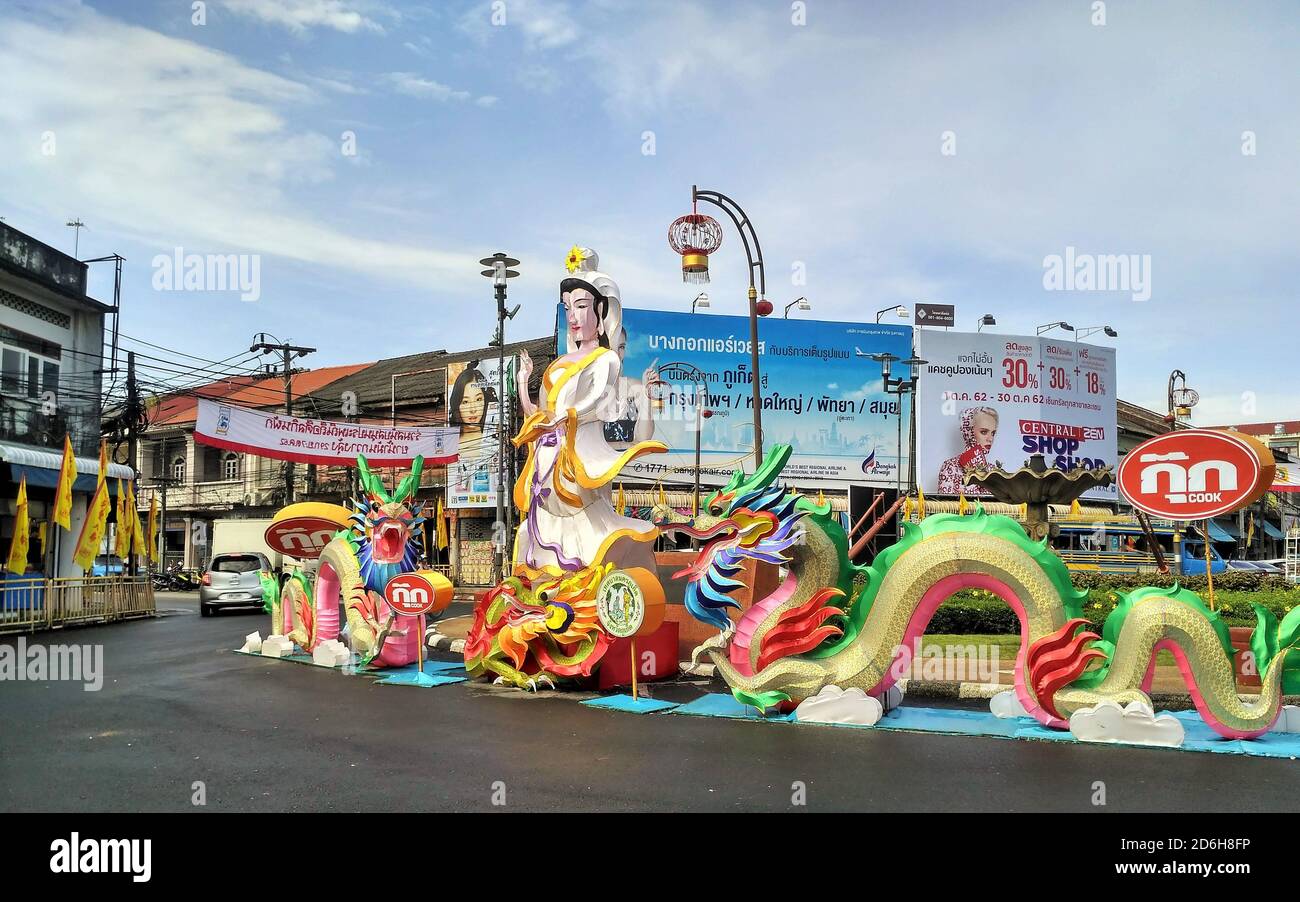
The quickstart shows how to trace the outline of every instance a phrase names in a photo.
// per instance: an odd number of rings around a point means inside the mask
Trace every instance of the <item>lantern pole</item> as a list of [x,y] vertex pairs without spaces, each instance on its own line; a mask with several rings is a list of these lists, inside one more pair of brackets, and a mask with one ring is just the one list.
[[[739,232],[747,258],[749,278],[748,297],[749,305],[753,408],[755,471],[762,466],[763,459],[763,443],[761,414],[760,363],[758,344],[758,302],[761,297],[765,300],[765,269],[760,245],[752,223],[741,207],[732,199],[717,191],[701,190],[692,186],[692,202],[705,201],[723,209],[731,219]],[[758,274],[758,286],[755,285],[755,270]]]

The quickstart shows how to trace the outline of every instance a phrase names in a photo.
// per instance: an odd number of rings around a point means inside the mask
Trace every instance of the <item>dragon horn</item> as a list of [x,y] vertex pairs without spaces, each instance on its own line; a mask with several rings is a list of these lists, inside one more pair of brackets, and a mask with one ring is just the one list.
[[414,495],[418,489],[424,461],[423,456],[416,456],[413,461],[411,473],[401,482],[391,500],[398,502],[403,502]]
[[371,495],[381,498],[386,502],[392,501],[379,478],[373,475],[364,456],[359,454],[357,458],[357,463],[363,489]]

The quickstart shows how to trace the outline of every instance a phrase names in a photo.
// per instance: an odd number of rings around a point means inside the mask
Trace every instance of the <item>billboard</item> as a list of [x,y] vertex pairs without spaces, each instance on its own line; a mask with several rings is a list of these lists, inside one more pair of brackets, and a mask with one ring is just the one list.
[[[697,423],[701,450],[701,483],[723,485],[736,468],[753,469],[753,404],[748,317],[624,308],[623,315],[626,343],[620,389],[605,437],[615,448],[650,438],[665,442],[671,451],[635,459],[622,471],[628,478],[662,482],[667,486],[693,484]],[[879,363],[856,357],[855,348],[868,353],[889,352],[906,359],[911,353],[911,327],[771,318],[759,320],[760,387],[765,448],[780,442],[792,445],[794,452],[784,471],[785,478],[802,487],[841,489],[851,483],[893,486],[897,477],[899,416],[910,417],[908,403],[882,391]],[[713,414],[707,419],[697,417],[697,396]],[[556,324],[562,350],[564,327],[561,314]],[[906,366],[894,370],[906,376]]]
[[[459,428],[459,458],[447,471],[447,508],[494,508],[497,500],[499,433],[502,409],[498,397],[499,380],[498,357],[491,357],[447,364],[446,401],[449,426]],[[505,390],[508,399],[514,391],[515,357],[506,357]],[[508,484],[505,488],[507,505],[511,488]]]
[[[917,481],[925,493],[955,495],[966,466],[1000,461],[1007,470],[1015,470],[1033,454],[1042,452],[1048,465],[1062,470],[1079,465],[1117,465],[1116,361],[1114,349],[1055,338],[923,330],[917,333],[917,355],[925,361],[917,386]],[[1119,496],[1114,484],[1086,492],[1084,498],[1113,501]],[[960,489],[970,498],[987,495],[978,485]]]

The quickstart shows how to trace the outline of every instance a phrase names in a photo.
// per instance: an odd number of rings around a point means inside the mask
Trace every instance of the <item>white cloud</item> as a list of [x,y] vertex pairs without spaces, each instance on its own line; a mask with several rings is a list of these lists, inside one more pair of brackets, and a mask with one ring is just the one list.
[[885,710],[877,699],[867,695],[862,689],[854,687],[844,691],[833,684],[823,688],[817,695],[804,700],[795,708],[795,720],[804,723],[847,724],[862,726],[871,726],[878,722]]
[[1070,733],[1077,739],[1090,742],[1121,743],[1178,747],[1184,741],[1184,727],[1178,719],[1168,714],[1155,715],[1151,708],[1138,700],[1132,701],[1122,708],[1115,701],[1105,700],[1095,706],[1077,710],[1069,718]]
[[222,0],[223,5],[232,12],[267,23],[285,27],[294,32],[300,33],[312,28],[327,28],[346,33],[353,33],[364,30],[382,34],[385,28],[362,12],[374,4],[353,3],[342,0]]
[[[36,21],[0,15],[0,82],[11,88],[0,110],[0,153],[6,160],[7,178],[26,186],[24,202],[42,216],[61,218],[71,209],[101,229],[161,247],[238,249],[423,285],[433,278],[468,283],[476,254],[411,245],[346,232],[346,217],[324,217],[309,207],[315,196],[308,189],[331,181],[346,162],[337,137],[292,127],[288,116],[320,102],[317,93],[305,84],[244,65],[228,54],[105,17],[83,6],[58,21]],[[52,131],[58,148],[53,155],[42,154],[42,134]]]
[[[577,41],[580,35],[579,26],[568,4],[541,0],[510,0],[501,11],[489,3],[475,3],[468,8],[458,21],[457,27],[480,44],[485,43],[496,34],[511,34],[516,30],[523,35],[525,46],[530,50],[547,51],[565,47]],[[494,21],[503,11],[505,17],[504,22]]]
[[476,105],[483,107],[493,107],[498,101],[498,97],[490,95],[479,96],[475,101]]
[[472,95],[466,91],[454,89],[442,83],[427,79],[410,72],[391,72],[384,76],[385,80],[393,86],[396,91],[409,96],[443,102],[452,100],[461,101],[469,99]]

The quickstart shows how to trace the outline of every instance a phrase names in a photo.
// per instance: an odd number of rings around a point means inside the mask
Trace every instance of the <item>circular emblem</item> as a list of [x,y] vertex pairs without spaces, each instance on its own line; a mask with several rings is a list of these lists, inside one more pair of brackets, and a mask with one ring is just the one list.
[[1176,431],[1147,440],[1129,451],[1121,461],[1117,474],[1120,490],[1133,506],[1153,516],[1175,521],[1207,519],[1242,508],[1261,497],[1273,482],[1275,465],[1271,452],[1262,443],[1250,436],[1224,430],[1191,429]]
[[614,570],[602,581],[597,592],[597,612],[600,623],[607,633],[616,638],[627,638],[636,634],[641,627],[645,616],[645,597],[640,586],[626,571]]
[[281,509],[264,532],[264,540],[268,546],[277,552],[301,559],[316,559],[339,530],[348,528],[350,511],[338,505],[316,502],[302,502]]
[[408,616],[417,616],[425,613],[432,609],[436,600],[436,594],[433,586],[428,579],[415,571],[396,575],[386,584],[384,592],[385,599],[395,613]]

